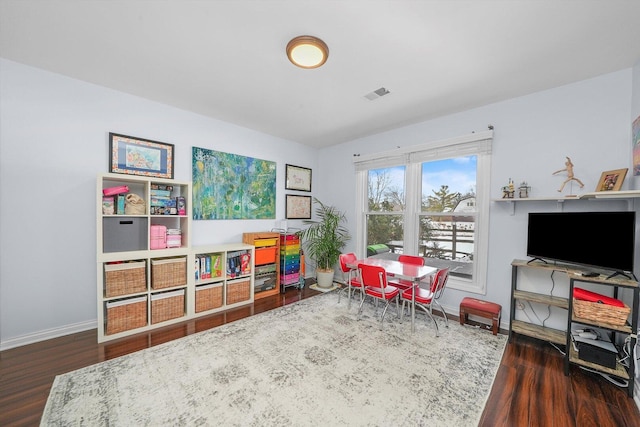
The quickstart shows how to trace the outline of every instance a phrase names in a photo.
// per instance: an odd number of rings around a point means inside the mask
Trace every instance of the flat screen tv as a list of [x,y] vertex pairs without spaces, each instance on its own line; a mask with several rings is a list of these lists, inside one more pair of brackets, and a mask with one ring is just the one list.
[[634,263],[635,233],[635,212],[625,211],[621,212],[574,212],[552,213],[529,213],[528,223],[527,256],[545,261],[556,261],[609,270],[620,273],[633,273]]

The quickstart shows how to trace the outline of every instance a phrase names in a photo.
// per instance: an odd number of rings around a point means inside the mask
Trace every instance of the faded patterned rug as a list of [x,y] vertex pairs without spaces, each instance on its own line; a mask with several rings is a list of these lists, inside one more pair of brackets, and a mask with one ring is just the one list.
[[477,426],[508,338],[450,321],[447,329],[439,317],[441,335],[436,339],[432,323],[427,324],[421,314],[416,324],[416,333],[411,334],[409,318],[399,325],[393,312],[381,331],[376,317],[380,314],[373,305],[366,304],[360,321],[356,320],[356,303],[348,310],[344,297],[338,305],[336,293],[328,293],[161,345],[56,377],[40,425],[67,426],[384,426]]

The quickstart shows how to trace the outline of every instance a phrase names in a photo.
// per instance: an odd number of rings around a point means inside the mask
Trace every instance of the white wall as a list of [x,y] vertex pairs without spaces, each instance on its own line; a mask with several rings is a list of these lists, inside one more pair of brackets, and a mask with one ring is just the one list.
[[94,85],[0,59],[0,349],[56,335],[94,327],[96,319],[96,174],[108,172],[108,132],[115,132],[175,144],[175,179],[191,181],[191,147],[195,146],[277,161],[277,220],[193,221],[193,245],[199,245],[241,241],[242,232],[270,230],[284,217],[284,187],[285,163],[316,169],[316,150],[302,145]]
[[[492,198],[501,198],[500,188],[511,178],[517,183],[526,180],[532,187],[532,197],[555,197],[565,176],[551,174],[564,166],[565,156],[571,157],[575,167],[574,174],[586,184],[583,190],[573,186],[574,193],[594,191],[602,171],[631,167],[630,123],[631,89],[632,73],[631,69],[498,103],[349,142],[322,150],[319,164],[333,164],[331,174],[322,168],[323,197],[329,202],[345,210],[351,224],[355,224],[355,189],[352,183],[355,175],[352,163],[353,153],[367,154],[436,141],[485,130],[489,124],[494,125],[491,186]],[[556,202],[518,204],[514,216],[505,204],[492,203],[490,210],[489,256],[486,299],[499,303],[503,308],[502,326],[507,328],[510,304],[511,262],[514,258],[526,258],[526,228],[528,211],[556,211]],[[573,201],[565,204],[565,210],[590,210],[627,209],[625,202]],[[466,294],[449,288],[444,297],[444,305],[454,313],[458,312],[459,302]],[[540,284],[547,289],[552,289],[549,281]],[[357,251],[353,240],[348,250]],[[568,185],[563,194],[569,194]],[[628,181],[622,188],[628,189]],[[546,317],[546,310],[540,315]]]
[[[432,120],[317,151],[301,145],[101,87],[0,59],[0,348],[95,326],[96,273],[95,250],[95,175],[107,171],[108,132],[116,132],[176,144],[176,180],[191,180],[191,146],[196,146],[278,161],[278,191],[277,219],[284,218],[284,164],[288,163],[313,168],[313,195],[346,211],[350,226],[356,226],[353,153],[366,154],[435,141],[486,129],[489,123],[495,126],[491,184],[492,198],[500,198],[500,188],[512,177],[516,183],[526,179],[532,186],[532,197],[555,196],[563,178],[550,173],[563,167],[565,155],[573,158],[576,176],[585,182],[585,191],[593,191],[602,171],[631,166],[630,131],[632,76],[639,71],[631,69]],[[519,204],[514,217],[503,204],[491,203],[488,286],[486,298],[503,305],[503,326],[508,324],[511,259],[525,256],[526,212],[556,210],[555,202]],[[194,245],[239,241],[242,232],[272,229],[278,221],[194,221]],[[621,202],[571,201],[564,209],[578,210],[627,208]],[[463,294],[450,289],[445,295],[445,306],[456,311]],[[346,249],[355,251],[355,240]]]

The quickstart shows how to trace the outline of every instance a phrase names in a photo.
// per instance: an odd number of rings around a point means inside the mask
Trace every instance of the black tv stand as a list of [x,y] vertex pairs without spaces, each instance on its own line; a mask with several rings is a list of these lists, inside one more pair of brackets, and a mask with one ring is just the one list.
[[606,280],[610,279],[619,275],[624,277],[630,280],[634,280],[637,281],[637,279],[633,272],[614,271],[613,273],[607,276],[605,280]]
[[[593,277],[585,276],[583,267],[548,263],[543,261],[534,263],[523,260],[513,260],[511,264],[512,268],[511,283],[511,303],[509,333],[510,342],[514,334],[519,334],[561,345],[566,349],[564,357],[564,374],[570,376],[570,367],[574,365],[586,367],[599,373],[604,373],[622,381],[629,397],[634,398],[636,363],[635,357],[629,358],[629,365],[617,362],[614,369],[596,362],[580,358],[573,346],[571,335],[572,326],[576,324],[603,329],[611,333],[613,342],[629,340],[630,348],[635,348],[638,335],[638,310],[640,306],[640,286],[637,280],[632,280],[627,278],[631,272],[617,271],[608,278],[603,274]],[[611,323],[597,317],[580,317],[574,309],[574,290],[577,284],[588,284],[598,292],[618,298],[619,290],[626,289],[627,294],[632,291],[631,317],[623,324]],[[519,269],[530,269],[542,272],[565,273],[569,281],[568,297],[554,295],[553,290],[537,292],[528,287],[518,288]],[[547,326],[543,322],[530,319],[526,316],[516,316],[516,308],[528,302],[546,305],[550,308],[566,310],[566,328],[558,329]],[[607,273],[614,272],[609,269]]]
[[538,261],[545,264],[550,264],[545,260],[541,258],[535,257],[533,258],[527,262],[527,264],[534,263],[532,262]]

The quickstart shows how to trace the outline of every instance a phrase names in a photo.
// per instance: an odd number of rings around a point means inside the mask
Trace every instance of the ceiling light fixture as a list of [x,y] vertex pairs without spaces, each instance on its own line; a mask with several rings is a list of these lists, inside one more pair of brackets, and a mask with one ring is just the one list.
[[321,39],[311,36],[306,35],[296,37],[287,44],[286,50],[287,56],[292,63],[299,67],[307,69],[318,68],[324,64],[328,58],[329,50],[326,44]]

